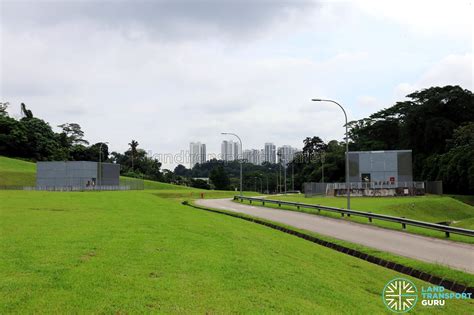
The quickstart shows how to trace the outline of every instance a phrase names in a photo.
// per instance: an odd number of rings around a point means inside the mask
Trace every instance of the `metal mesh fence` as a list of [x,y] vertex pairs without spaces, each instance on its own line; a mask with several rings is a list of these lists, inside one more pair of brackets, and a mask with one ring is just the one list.
[[305,197],[309,197],[319,195],[326,195],[326,192],[328,183],[308,182],[307,182],[303,184],[303,188],[305,196]]
[[442,181],[427,181],[425,184],[425,189],[426,193],[431,194],[435,194],[439,195],[443,194],[443,185]]
[[[426,189],[425,182],[414,182],[416,181],[402,182],[379,181],[375,182],[351,182],[349,185],[351,191],[351,195],[356,196],[409,196],[422,195],[426,193]],[[344,196],[347,192],[347,187],[346,183],[322,183],[308,182],[304,184],[304,192],[306,197],[316,196],[316,195],[339,196]],[[431,191],[439,192],[440,184],[434,184],[430,186]],[[436,192],[428,192],[432,194]]]
[[24,186],[20,184],[12,185],[0,185],[0,190],[24,190],[53,191],[112,191],[135,190],[144,190],[144,179],[126,178],[120,178],[119,185],[99,185],[95,183],[91,182],[85,182],[80,179],[73,179],[69,180],[65,183],[63,182],[59,185],[31,185],[31,181],[25,182]]

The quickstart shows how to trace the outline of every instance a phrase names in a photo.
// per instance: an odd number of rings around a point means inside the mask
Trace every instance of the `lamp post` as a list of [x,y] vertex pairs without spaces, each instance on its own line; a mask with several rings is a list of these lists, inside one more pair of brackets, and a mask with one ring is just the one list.
[[[241,139],[238,135],[234,133],[223,132],[220,134],[225,135],[231,135],[237,137],[240,143],[240,154],[242,154],[242,143]],[[243,195],[242,190],[242,170],[242,162],[243,164],[242,158],[238,159],[240,160],[240,196],[242,196]]]
[[330,102],[335,104],[339,106],[342,110],[344,114],[345,118],[345,133],[346,153],[346,170],[345,170],[347,198],[347,209],[350,209],[350,189],[349,184],[350,186],[349,179],[349,159],[348,152],[349,154],[348,145],[348,124],[347,115],[345,110],[340,104],[335,101],[327,99],[312,99],[312,101],[319,102]]
[[322,151],[320,155],[321,159],[322,167],[322,172],[321,183],[324,183],[324,167],[325,157],[325,153],[323,152]]
[[295,191],[294,184],[294,161],[292,161],[292,189],[293,193]]
[[278,163],[279,167],[278,172],[278,183],[277,188],[278,186],[278,190],[281,194],[282,190],[282,185],[281,166],[281,152],[279,152],[277,153],[278,159]]
[[110,144],[107,142],[101,142],[99,146],[99,162],[98,166],[99,166],[98,182],[99,190],[102,183],[102,150],[102,145],[105,144]]
[[259,192],[263,193],[263,187],[262,189],[263,183],[262,185],[263,181],[261,177],[254,177],[255,181],[255,191],[257,191],[257,178],[260,182],[260,190]]

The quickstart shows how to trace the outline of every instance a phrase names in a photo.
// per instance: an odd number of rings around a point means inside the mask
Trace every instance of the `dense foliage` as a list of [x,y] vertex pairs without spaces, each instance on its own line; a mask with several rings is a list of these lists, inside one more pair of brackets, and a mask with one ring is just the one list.
[[[474,97],[471,91],[463,89],[458,86],[431,87],[409,94],[406,101],[398,102],[393,106],[379,111],[366,118],[349,123],[350,150],[384,150],[413,149],[413,172],[415,180],[443,180],[445,192],[468,194],[474,194]],[[129,144],[129,149],[123,153],[113,152],[109,154],[107,143],[97,143],[90,145],[84,138],[84,134],[79,125],[74,123],[60,124],[61,132],[55,133],[49,124],[33,115],[32,111],[27,109],[25,104],[21,104],[23,117],[18,120],[8,116],[7,109],[9,103],[0,103],[0,155],[37,160],[82,160],[97,161],[100,154],[103,160],[121,164],[123,175],[139,177],[208,189],[212,187],[219,189],[238,189],[239,183],[240,165],[238,161],[226,162],[214,159],[189,169],[179,164],[173,171],[165,170],[161,171],[161,163],[139,148],[139,143],[133,139]],[[316,136],[303,139],[303,149],[285,169],[282,165],[265,163],[258,165],[243,162],[243,189],[274,192],[283,191],[286,183],[287,190],[301,190],[303,183],[308,181],[343,182],[345,174],[344,167],[345,147],[344,142],[333,140],[326,143]],[[212,186],[207,183],[203,178],[210,178]]]
[[350,123],[351,150],[378,150],[409,149],[413,150],[413,172],[415,180],[443,180],[445,192],[468,193],[474,193],[474,157],[474,147],[470,139],[474,138],[472,125],[474,121],[474,97],[471,91],[463,89],[458,86],[447,86],[430,88],[407,95],[409,100],[397,103],[393,106],[373,114],[367,118],[356,121]]
[[144,150],[138,149],[138,141],[132,140],[130,144],[130,149],[122,154],[115,152],[109,154],[107,143],[97,143],[90,145],[88,141],[84,139],[84,133],[78,123],[67,123],[59,125],[61,132],[56,133],[48,123],[41,119],[34,117],[32,111],[28,109],[25,104],[21,103],[22,118],[17,120],[9,116],[7,111],[8,103],[0,103],[0,155],[27,159],[35,161],[60,160],[85,161],[99,161],[99,157],[103,161],[121,164],[121,173],[129,176],[157,180],[163,180],[163,175],[160,170],[162,164],[157,160],[147,156]]

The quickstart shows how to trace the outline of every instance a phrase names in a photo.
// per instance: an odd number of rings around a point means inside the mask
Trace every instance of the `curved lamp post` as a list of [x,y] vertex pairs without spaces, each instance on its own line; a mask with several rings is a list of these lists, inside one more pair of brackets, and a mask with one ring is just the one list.
[[[240,154],[242,154],[242,142],[240,138],[237,134],[233,133],[223,132],[220,134],[225,135],[231,135],[237,137],[240,143]],[[240,196],[242,196],[242,165],[243,161],[241,157],[239,160],[240,160]]]
[[344,114],[345,118],[345,133],[346,153],[346,170],[345,170],[347,198],[347,209],[350,209],[350,189],[349,184],[350,186],[349,179],[349,157],[348,152],[349,154],[348,145],[348,124],[347,115],[345,110],[340,104],[335,101],[327,99],[312,99],[312,101],[319,102],[330,102],[335,104],[339,106],[342,110]]

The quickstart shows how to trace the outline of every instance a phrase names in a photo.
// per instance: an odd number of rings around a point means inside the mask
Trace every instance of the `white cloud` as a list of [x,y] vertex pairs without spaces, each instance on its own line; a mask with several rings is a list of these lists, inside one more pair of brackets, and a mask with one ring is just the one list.
[[400,83],[395,89],[395,97],[398,99],[403,99],[406,95],[415,91],[433,86],[458,85],[465,89],[474,90],[473,79],[473,54],[453,55],[449,55],[430,66],[415,82],[407,83],[408,82]]
[[411,30],[425,35],[437,37],[446,35],[458,37],[458,36],[467,37],[472,41],[472,15],[474,10],[472,1],[467,0],[447,1],[417,0],[386,0],[382,1],[378,0],[356,0],[353,3],[365,12],[381,20],[387,19],[399,24]]
[[[424,36],[419,42],[426,51],[425,63],[440,58],[430,52],[448,51],[453,55],[434,64],[422,74],[405,70],[422,68],[412,55],[420,56],[418,47],[398,46],[406,53],[401,61],[399,52],[381,49],[367,38],[379,38],[373,33],[384,34],[387,19],[404,25],[393,39],[393,47],[397,47],[397,36],[404,37],[412,22],[399,8],[383,7],[377,1],[371,8],[375,11],[353,10],[353,6],[343,2],[304,6],[278,5],[267,8],[265,0],[255,8],[252,1],[241,4],[242,15],[226,9],[217,15],[204,11],[194,12],[173,8],[171,16],[157,22],[152,14],[141,8],[126,12],[107,11],[107,16],[84,16],[83,11],[64,8],[65,15],[55,20],[47,9],[39,17],[31,7],[22,13],[23,19],[13,13],[1,21],[0,96],[16,108],[24,101],[36,115],[56,125],[66,122],[80,122],[90,142],[109,141],[113,150],[124,150],[132,137],[140,142],[140,146],[155,153],[171,153],[186,149],[191,141],[205,141],[210,152],[219,152],[222,131],[236,132],[242,136],[246,148],[261,148],[266,141],[299,146],[306,136],[318,135],[327,140],[343,138],[343,114],[334,104],[310,102],[313,97],[335,98],[345,105],[350,119],[360,118],[375,111],[384,104],[392,105],[392,87],[401,81],[400,90],[407,91],[434,84],[472,84],[472,49],[461,46],[468,54],[451,51],[443,39],[427,40]],[[445,24],[419,14],[420,6],[414,5],[419,19],[436,28]],[[373,23],[369,28],[362,23],[368,20]],[[356,44],[344,46],[346,40]],[[457,32],[448,27],[445,32]]]

